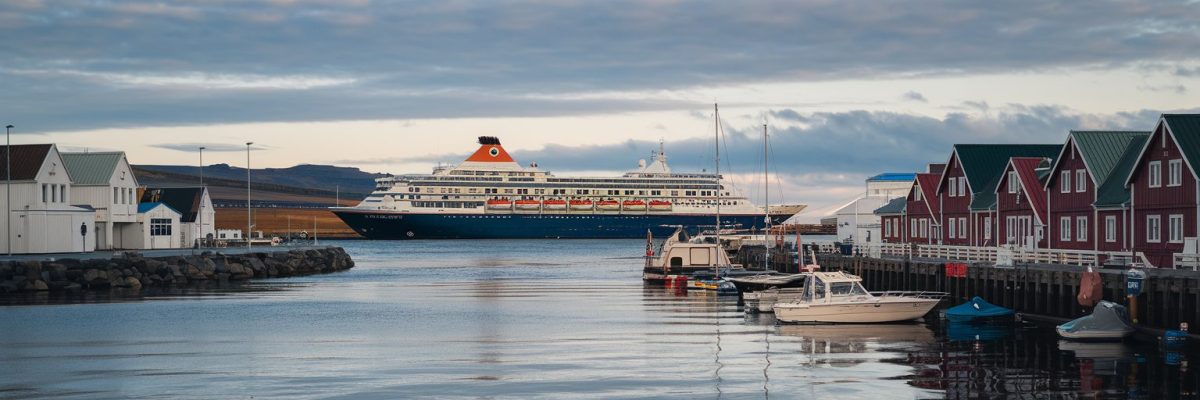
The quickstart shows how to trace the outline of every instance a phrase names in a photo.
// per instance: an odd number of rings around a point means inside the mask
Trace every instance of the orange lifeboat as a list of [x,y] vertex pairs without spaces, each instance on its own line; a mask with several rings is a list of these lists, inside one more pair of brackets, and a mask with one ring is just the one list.
[[486,203],[486,208],[490,210],[508,210],[512,208],[512,202],[507,199],[489,199]]
[[590,200],[571,200],[569,203],[571,210],[575,210],[582,211],[591,210],[593,207],[593,202]]
[[646,210],[646,203],[641,200],[626,200],[622,202],[622,209],[629,211],[642,211]]
[[524,199],[515,201],[515,205],[516,209],[521,210],[536,210],[540,208],[541,204],[538,200],[532,200]]
[[602,211],[617,211],[621,209],[621,205],[618,201],[612,200],[602,200],[596,203],[597,208]]
[[543,205],[546,210],[554,210],[559,211],[567,209],[567,203],[565,200],[557,199],[544,200]]
[[658,200],[653,200],[649,202],[649,211],[670,211],[672,208],[672,204],[670,201]]

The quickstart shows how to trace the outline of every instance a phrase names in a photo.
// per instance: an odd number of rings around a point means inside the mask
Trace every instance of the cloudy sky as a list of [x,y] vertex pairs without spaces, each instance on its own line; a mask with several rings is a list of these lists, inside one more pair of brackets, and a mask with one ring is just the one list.
[[0,3],[0,122],[16,125],[14,143],[55,142],[68,149],[125,149],[135,164],[195,164],[197,146],[208,146],[205,162],[245,166],[243,142],[256,141],[255,167],[284,167],[302,163],[333,163],[392,173],[427,172],[432,163],[459,161],[473,150],[476,135],[497,135],[522,163],[534,161],[560,175],[617,173],[633,166],[663,140],[675,170],[711,169],[712,102],[721,103],[729,167],[746,193],[761,201],[761,127],[765,119],[772,134],[772,183],[786,190],[772,201],[811,203],[810,220],[856,195],[866,176],[885,171],[917,171],[926,163],[945,160],[951,143],[1023,142],[1060,143],[1069,129],[1151,128],[1159,113],[1200,111],[1200,2],[917,1],[908,3],[865,1],[445,1],[423,2],[349,0],[195,1],[8,0]]

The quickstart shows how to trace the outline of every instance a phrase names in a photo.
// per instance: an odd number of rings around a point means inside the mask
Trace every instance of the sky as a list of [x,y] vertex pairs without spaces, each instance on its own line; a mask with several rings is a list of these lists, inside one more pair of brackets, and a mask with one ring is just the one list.
[[207,147],[204,162],[246,166],[245,143],[253,141],[252,168],[331,163],[384,173],[424,173],[436,162],[456,163],[474,151],[476,136],[497,135],[520,163],[534,162],[558,175],[608,175],[630,170],[662,142],[676,172],[713,168],[713,103],[720,103],[723,131],[722,170],[753,200],[762,203],[762,125],[769,131],[771,203],[809,203],[804,219],[813,221],[861,193],[865,177],[884,172],[917,172],[931,162],[945,162],[953,143],[1061,143],[1070,129],[1151,129],[1162,112],[1200,112],[1200,1],[1122,2],[1016,1],[994,2],[928,1],[520,1],[216,0],[194,1],[8,0],[0,3],[0,123],[15,125],[13,143],[57,143],[66,150],[125,150],[133,164],[197,164],[199,146]]

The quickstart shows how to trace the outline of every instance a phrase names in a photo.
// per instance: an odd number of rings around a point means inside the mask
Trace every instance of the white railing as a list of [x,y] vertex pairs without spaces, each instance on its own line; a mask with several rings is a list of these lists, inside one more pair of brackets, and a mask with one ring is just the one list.
[[[865,243],[854,245],[854,255],[871,257],[892,256],[927,258],[974,262],[996,262],[1010,265],[1014,262],[1087,266],[1098,266],[1101,259],[1116,260],[1118,264],[1129,265],[1152,266],[1142,252],[1099,252],[1086,250],[1034,249],[1015,247],[997,247],[907,244],[901,243]],[[1189,268],[1200,271],[1200,254],[1175,254],[1175,268]],[[830,253],[838,250],[830,244]]]
[[1173,259],[1173,265],[1175,269],[1190,269],[1194,271],[1200,270],[1200,254],[1175,253]]

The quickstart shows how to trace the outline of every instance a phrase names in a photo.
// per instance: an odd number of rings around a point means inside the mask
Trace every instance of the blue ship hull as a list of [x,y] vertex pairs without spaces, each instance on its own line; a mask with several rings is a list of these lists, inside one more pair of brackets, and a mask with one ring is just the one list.
[[[680,215],[662,214],[627,215],[623,214],[520,214],[516,213],[446,214],[387,213],[365,211],[333,210],[335,214],[360,235],[369,239],[463,239],[540,238],[644,238],[648,229],[657,237],[668,235],[681,226],[691,234],[696,234],[703,226],[710,230],[715,221],[715,215],[693,214]],[[722,226],[743,229],[762,229],[764,220],[762,215],[721,215]],[[772,215],[772,224],[778,224],[791,216],[785,215]]]

